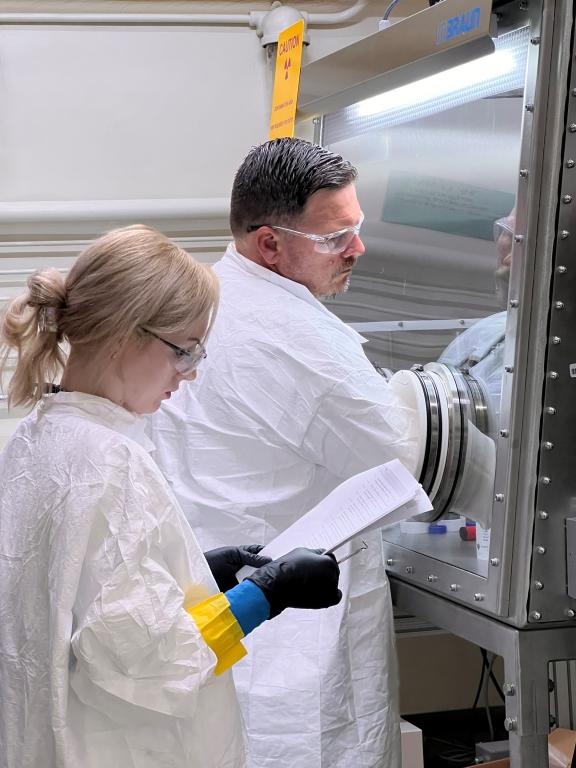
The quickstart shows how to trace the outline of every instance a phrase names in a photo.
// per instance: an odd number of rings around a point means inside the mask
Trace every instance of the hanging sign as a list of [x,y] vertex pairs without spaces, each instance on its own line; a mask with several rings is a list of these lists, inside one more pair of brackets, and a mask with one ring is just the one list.
[[281,32],[278,39],[278,44],[269,131],[269,139],[288,137],[294,137],[295,120],[300,74],[305,21],[301,20]]

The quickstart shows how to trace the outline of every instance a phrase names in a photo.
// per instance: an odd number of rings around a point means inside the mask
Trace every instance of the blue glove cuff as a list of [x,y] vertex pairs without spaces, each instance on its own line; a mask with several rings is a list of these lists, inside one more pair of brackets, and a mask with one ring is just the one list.
[[261,589],[251,581],[246,580],[224,593],[230,605],[230,608],[242,630],[246,636],[264,621],[268,619],[270,614],[270,606]]

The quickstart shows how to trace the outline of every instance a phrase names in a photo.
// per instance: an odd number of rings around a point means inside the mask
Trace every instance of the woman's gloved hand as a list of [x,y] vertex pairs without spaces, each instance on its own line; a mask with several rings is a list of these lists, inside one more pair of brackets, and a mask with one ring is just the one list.
[[264,546],[257,544],[251,544],[234,547],[222,547],[203,553],[206,559],[220,591],[225,592],[237,585],[236,572],[245,565],[257,568],[271,562],[270,558],[258,554]]
[[322,554],[322,550],[314,550],[303,548],[296,548],[286,555],[268,563],[247,578],[259,587],[270,604],[270,618],[274,618],[287,607],[315,609],[327,608],[340,602],[342,594],[338,587],[338,583],[340,571],[333,554]]

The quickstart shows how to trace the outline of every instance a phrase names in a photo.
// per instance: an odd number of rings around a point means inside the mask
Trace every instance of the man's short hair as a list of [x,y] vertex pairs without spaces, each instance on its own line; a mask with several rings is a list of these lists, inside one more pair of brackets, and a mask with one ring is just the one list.
[[288,225],[302,213],[307,202],[314,193],[322,189],[341,189],[354,182],[357,176],[356,168],[340,156],[322,147],[300,139],[282,138],[269,141],[253,148],[240,166],[235,176],[231,196],[230,226],[234,236],[240,236],[257,225]]

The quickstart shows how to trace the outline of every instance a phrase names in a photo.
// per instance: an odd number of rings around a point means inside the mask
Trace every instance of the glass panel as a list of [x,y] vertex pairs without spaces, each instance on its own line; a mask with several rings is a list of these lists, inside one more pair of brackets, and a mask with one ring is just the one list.
[[[498,430],[507,300],[519,166],[528,30],[522,28],[496,40],[497,52],[512,51],[513,70],[425,103],[423,107],[394,105],[392,110],[377,114],[358,105],[325,118],[325,144],[358,167],[358,196],[366,217],[361,236],[367,250],[356,266],[348,292],[327,302],[331,310],[355,327],[369,340],[365,348],[369,359],[388,377],[399,370],[440,360],[470,374],[477,383],[489,411],[488,425],[482,429],[493,437]],[[385,539],[485,575],[488,561],[478,557],[475,543],[461,539],[459,528],[465,525],[461,515],[479,479],[473,465],[483,462],[486,445],[471,445],[460,489],[440,523],[448,523],[447,534],[418,533],[396,525],[385,530]],[[491,475],[483,480],[483,504],[492,506],[494,456],[486,458]],[[450,71],[442,75],[450,81]]]

